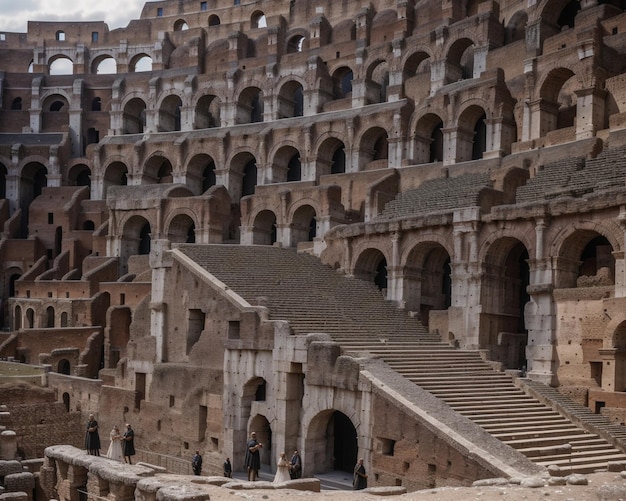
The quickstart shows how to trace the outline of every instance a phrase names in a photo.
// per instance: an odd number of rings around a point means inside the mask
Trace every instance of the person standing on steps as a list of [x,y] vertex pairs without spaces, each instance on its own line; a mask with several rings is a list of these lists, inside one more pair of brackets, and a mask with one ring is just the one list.
[[366,471],[364,465],[364,459],[360,458],[355,466],[354,470],[354,474],[353,483],[354,490],[359,490],[367,488],[367,476]]
[[245,464],[248,474],[248,481],[254,481],[258,478],[258,474],[260,469],[260,449],[262,448],[262,444],[257,440],[256,433],[252,432],[249,441],[248,439],[245,457]]
[[99,456],[101,447],[99,434],[98,429],[98,423],[95,419],[94,415],[90,413],[89,418],[87,423],[85,439],[85,448],[88,452],[89,455]]
[[126,424],[126,430],[123,436],[123,449],[124,459],[128,464],[132,464],[131,456],[135,455],[134,440],[134,432],[130,424]]

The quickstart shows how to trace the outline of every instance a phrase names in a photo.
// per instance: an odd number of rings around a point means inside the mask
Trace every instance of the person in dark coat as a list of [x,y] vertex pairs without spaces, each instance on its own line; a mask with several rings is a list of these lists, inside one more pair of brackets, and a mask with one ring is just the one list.
[[227,457],[223,464],[223,471],[224,477],[231,478],[232,478],[232,466],[229,457]]
[[359,490],[367,488],[367,476],[366,471],[364,466],[364,462],[363,458],[360,458],[355,466],[354,470],[354,474],[353,483],[354,490]]
[[289,471],[291,479],[297,479],[301,477],[302,469],[302,465],[301,458],[297,450],[295,450],[290,460]]
[[248,439],[245,457],[245,464],[248,474],[248,481],[255,481],[258,477],[258,473],[260,469],[260,449],[262,448],[262,444],[256,440],[256,433],[252,432],[249,441]]
[[192,467],[194,475],[198,475],[197,476],[201,475],[202,465],[202,457],[197,449],[192,459]]
[[98,423],[95,419],[94,415],[90,414],[86,429],[85,444],[85,448],[88,452],[88,454],[98,456],[100,455],[100,449],[101,447],[99,434],[98,429]]
[[125,462],[132,464],[131,456],[135,455],[134,440],[134,432],[130,424],[126,424],[126,430],[123,436],[123,451]]

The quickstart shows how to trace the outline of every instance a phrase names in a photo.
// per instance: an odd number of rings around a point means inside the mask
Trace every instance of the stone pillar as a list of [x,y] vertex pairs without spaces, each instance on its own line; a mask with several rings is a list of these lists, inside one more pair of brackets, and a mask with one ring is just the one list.
[[574,91],[577,97],[576,126],[576,139],[579,140],[594,137],[597,130],[604,128],[605,102],[607,91],[602,89],[590,88],[588,89],[582,89]]
[[616,371],[618,362],[616,361],[618,351],[615,347],[608,349],[600,349],[599,354],[602,360],[602,376],[601,387],[602,389],[610,392],[623,390],[623,385],[624,381],[621,381],[621,389],[616,389],[617,377]]
[[166,239],[152,240],[149,260],[152,271],[152,284],[150,308],[150,335],[156,339],[156,362],[163,362],[167,361],[166,345],[167,341],[166,302],[165,303],[166,280],[166,273],[168,269],[172,267],[173,262],[170,252],[170,242]]
[[14,431],[10,430],[5,430],[0,433],[0,457],[4,460],[11,460],[15,459],[17,452],[17,435]]
[[392,249],[391,261],[387,267],[388,272],[387,295],[386,299],[392,301],[398,305],[400,305],[402,301],[402,283],[403,285],[402,269],[400,261],[400,249],[399,249],[401,237],[400,233],[396,231],[391,233]]

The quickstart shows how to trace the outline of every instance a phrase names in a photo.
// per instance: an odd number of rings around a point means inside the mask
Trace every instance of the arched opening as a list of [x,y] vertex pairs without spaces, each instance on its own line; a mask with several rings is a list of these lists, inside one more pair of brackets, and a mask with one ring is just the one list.
[[172,219],[169,225],[167,233],[169,241],[173,243],[195,243],[195,224],[192,218],[185,214],[179,214]]
[[6,197],[6,185],[7,169],[5,165],[1,163],[0,164],[0,199],[5,199]]
[[479,117],[477,118],[474,127],[473,133],[472,156],[472,160],[478,160],[483,158],[483,154],[486,150],[486,124],[485,122],[486,116],[484,113]]
[[50,61],[49,68],[49,74],[53,76],[60,75],[73,75],[73,61],[69,58],[64,56],[60,56]]
[[59,132],[63,130],[63,128],[69,125],[69,105],[65,97],[60,95],[51,95],[45,99],[42,108],[42,120],[41,124],[42,132]]
[[351,473],[357,461],[358,449],[357,430],[348,416],[341,412],[330,409],[320,413],[313,418],[308,428],[309,432],[306,438],[307,456],[314,465],[314,473],[322,473],[335,470]]
[[277,240],[277,222],[275,214],[271,211],[267,210],[263,210],[257,214],[254,220],[252,228],[252,243],[258,245],[273,245]]
[[26,328],[30,329],[34,328],[34,311],[32,308],[28,308],[26,312]]
[[239,124],[263,122],[263,102],[261,90],[256,87],[247,87],[240,95],[238,101],[236,122]]
[[380,127],[373,127],[366,132],[362,137],[360,142],[359,161],[359,170],[371,170],[381,168],[386,168],[388,165],[388,138],[386,130]]
[[274,156],[271,173],[271,181],[275,183],[300,181],[302,176],[301,167],[300,155],[298,150],[291,146],[284,146],[279,149]]
[[174,31],[185,31],[189,29],[189,27],[187,23],[182,19],[178,19],[174,24]]
[[348,67],[343,67],[336,69],[332,76],[334,100],[337,100],[351,97],[352,89],[353,71]]
[[96,61],[96,65],[95,72],[97,74],[117,74],[117,65],[116,60],[112,57],[105,57]]
[[173,182],[173,167],[169,159],[164,157],[159,154],[156,154],[149,158],[145,163],[143,178],[145,183],[165,184],[169,184]]
[[257,182],[257,168],[255,159],[252,159],[246,163],[244,167],[242,181],[242,196],[254,195]]
[[68,325],[68,313],[66,312],[62,312],[60,318],[60,326],[63,327],[67,327]]
[[529,339],[525,323],[524,310],[530,298],[527,291],[530,280],[529,255],[525,245],[513,238],[502,238],[492,244],[484,263],[485,269],[482,288],[484,297],[481,298],[485,315],[484,321],[481,318],[480,347],[489,350],[491,360],[501,362],[507,369],[522,369],[527,366],[526,357],[526,346]]
[[14,310],[13,327],[13,328],[16,332],[22,328],[22,311],[20,306],[18,305],[17,304]]
[[39,196],[47,185],[47,168],[38,162],[32,162],[25,165],[21,172],[20,181],[20,206],[22,218],[21,237],[25,239],[28,235],[29,207],[33,200]]
[[377,249],[370,248],[362,252],[357,259],[354,269],[354,276],[360,279],[373,282],[386,297],[387,284],[387,262],[383,253]]
[[267,22],[266,17],[264,13],[260,11],[256,11],[252,14],[251,19],[251,24],[253,29],[262,28],[266,28],[267,26]]
[[64,392],[62,397],[64,406],[67,413],[68,412],[70,411],[70,395],[66,392]]
[[48,306],[46,310],[46,326],[47,328],[51,328],[55,327],[55,311],[53,307],[52,306]]
[[296,247],[299,242],[311,242],[316,237],[317,231],[316,211],[311,205],[304,205],[295,210],[291,226],[291,246]]
[[22,110],[23,102],[21,97],[17,97],[12,101],[11,106],[11,110],[18,111],[18,110]]
[[152,66],[153,62],[151,57],[145,54],[141,54],[134,57],[131,61],[129,66],[130,72],[137,72],[152,71]]
[[91,187],[91,171],[87,165],[83,164],[78,164],[73,166],[70,170],[68,174],[68,180],[70,185],[77,186],[84,186]]
[[213,95],[203,95],[197,102],[195,110],[195,128],[198,129],[220,127],[221,125],[220,99]]
[[[59,374],[70,375],[71,373],[71,365],[68,359],[60,359],[57,366],[57,371]],[[68,402],[67,406],[69,407],[69,395],[68,398]]]
[[528,16],[527,11],[521,10],[512,15],[505,29],[505,44],[509,44],[519,40],[525,40],[525,33]]
[[574,232],[564,240],[558,253],[559,261],[561,265],[555,277],[555,284],[557,288],[592,287],[615,285],[615,258],[613,254],[613,246],[607,238],[592,230],[581,229]]
[[304,47],[305,37],[301,35],[295,35],[288,40],[287,47],[287,53],[298,53],[302,52]]
[[105,169],[103,188],[104,195],[105,197],[109,186],[126,186],[127,184],[128,171],[126,166],[124,163],[117,161],[119,162],[113,162],[107,166],[106,171]]
[[219,16],[212,14],[214,15],[209,16],[208,22],[208,26],[219,26],[221,23]]
[[290,81],[281,87],[278,97],[278,119],[303,116],[303,87],[298,81]]
[[453,43],[449,50],[448,57],[447,74],[445,79],[446,83],[453,83],[465,79],[470,79],[474,77],[474,44],[470,39],[462,38]]
[[149,255],[151,244],[151,225],[146,219],[140,216],[131,216],[124,225],[120,242],[120,255],[123,271],[127,270],[127,265],[128,257],[135,255]]
[[142,99],[134,98],[125,103],[123,114],[123,134],[138,134],[143,133],[146,123],[146,104]]
[[604,279],[606,285],[611,285],[614,283],[615,271],[615,259],[613,255],[613,249],[607,238],[603,236],[596,236],[589,241],[583,249],[580,257],[579,278],[585,277],[589,280],[579,280],[578,284],[592,283],[595,276],[598,280]]
[[169,95],[162,102],[159,111],[159,131],[166,132],[177,131],[181,131],[181,115],[182,101],[180,97],[176,95]]
[[563,9],[560,13],[557,21],[557,25],[562,29],[567,28],[573,28],[575,25],[575,18],[577,14],[581,9],[580,1],[576,0],[571,0]]

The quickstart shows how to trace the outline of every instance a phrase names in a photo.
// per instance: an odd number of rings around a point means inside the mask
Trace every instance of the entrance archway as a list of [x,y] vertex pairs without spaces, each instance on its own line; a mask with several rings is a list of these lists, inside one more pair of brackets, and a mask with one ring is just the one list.
[[356,428],[348,416],[339,411],[329,409],[318,414],[310,423],[308,436],[306,440],[306,456],[305,463],[314,465],[310,474],[326,472],[336,470],[348,472],[352,472],[357,460],[358,449],[357,434]]

